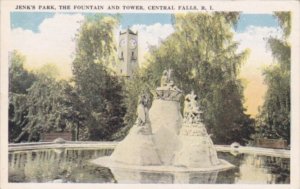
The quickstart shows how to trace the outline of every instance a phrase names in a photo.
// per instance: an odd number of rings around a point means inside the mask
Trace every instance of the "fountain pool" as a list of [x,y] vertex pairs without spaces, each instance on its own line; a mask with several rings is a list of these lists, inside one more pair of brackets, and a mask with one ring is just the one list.
[[227,161],[235,166],[235,168],[223,171],[201,172],[179,172],[175,173],[171,172],[148,171],[127,169],[109,168],[91,163],[91,159],[97,159],[100,157],[110,156],[113,151],[113,145],[99,145],[93,149],[93,144],[87,145],[92,147],[88,148],[82,147],[79,144],[72,147],[66,144],[55,144],[53,148],[43,150],[32,147],[22,150],[19,148],[10,151],[8,168],[9,170],[9,182],[34,183],[125,183],[129,184],[134,183],[164,183],[168,184],[177,183],[204,184],[275,184],[286,184],[290,183],[290,160],[288,156],[281,153],[268,153],[269,149],[247,148],[251,150],[240,150],[241,152],[230,153],[230,146],[216,146],[218,157]]

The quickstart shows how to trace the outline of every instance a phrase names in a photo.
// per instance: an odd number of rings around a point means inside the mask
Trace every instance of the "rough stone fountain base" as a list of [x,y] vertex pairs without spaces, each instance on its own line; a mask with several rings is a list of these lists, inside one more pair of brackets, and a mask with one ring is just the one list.
[[185,96],[183,114],[181,114],[180,99],[182,95],[182,91],[174,85],[171,75],[171,70],[165,70],[161,79],[161,86],[156,89],[153,93],[154,99],[150,111],[150,97],[148,93],[141,94],[139,98],[137,109],[137,119],[135,123],[124,140],[119,143],[110,157],[102,157],[91,162],[112,169],[123,169],[150,172],[180,173],[189,172],[216,172],[234,168],[234,165],[218,158],[216,150],[210,137],[207,132],[206,128],[202,121],[202,112],[198,103],[198,97],[193,91]]

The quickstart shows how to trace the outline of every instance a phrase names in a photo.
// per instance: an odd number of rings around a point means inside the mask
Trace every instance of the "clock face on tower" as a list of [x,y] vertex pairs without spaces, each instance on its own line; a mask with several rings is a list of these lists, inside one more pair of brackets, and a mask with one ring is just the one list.
[[129,41],[129,45],[130,49],[135,49],[137,45],[137,41],[134,39],[130,39]]
[[122,39],[119,44],[120,48],[121,47],[125,46],[125,39]]

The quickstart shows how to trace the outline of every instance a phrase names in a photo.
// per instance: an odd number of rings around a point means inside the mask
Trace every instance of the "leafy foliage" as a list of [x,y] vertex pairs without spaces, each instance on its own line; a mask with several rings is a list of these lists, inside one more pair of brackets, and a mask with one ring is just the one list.
[[27,141],[38,141],[40,138],[40,134],[51,131],[63,131],[67,126],[66,117],[67,119],[67,108],[64,104],[65,99],[67,98],[65,95],[64,89],[68,84],[64,81],[57,81],[53,78],[48,75],[43,74],[35,75],[37,79],[28,90],[28,94],[26,96],[26,101],[22,103],[25,104],[27,108],[27,113],[25,117],[27,121],[26,120],[26,125],[22,129],[22,131],[15,140],[17,142],[25,138],[23,137],[27,135]]
[[73,65],[73,71],[74,77],[71,83],[67,81],[54,79],[58,76],[57,68],[49,63],[32,74],[23,68],[25,57],[16,52],[12,54],[10,69],[10,92],[12,93],[10,101],[10,141],[20,142],[21,141],[36,141],[40,140],[40,134],[52,131],[63,131],[67,129],[75,130],[75,140],[104,140],[111,139],[111,135],[123,126],[123,117],[125,110],[123,103],[122,81],[117,77],[112,75],[108,67],[114,60],[116,47],[114,42],[113,31],[117,23],[116,18],[97,16],[93,17],[89,17],[82,25],[76,39],[77,44],[75,58]]
[[54,78],[58,75],[57,70],[53,65],[48,64],[33,73],[27,71],[24,67],[25,57],[16,51],[12,53],[9,71],[10,84],[9,88],[10,96],[9,107],[9,142],[36,141],[40,140],[40,135],[46,132],[55,130],[56,131],[61,131],[72,128],[73,117],[68,116],[72,113],[71,105],[67,103],[70,98],[66,90],[72,87],[65,81],[58,81]]
[[108,66],[114,59],[116,47],[114,41],[113,31],[118,21],[112,17],[97,17],[93,19],[87,19],[82,25],[76,40],[77,44],[76,55],[73,65],[73,71],[75,88],[79,101],[78,103],[82,105],[78,110],[79,114],[83,119],[82,123],[88,131],[88,135],[85,136],[85,139],[94,140],[108,140],[114,132],[123,126],[123,117],[125,110],[122,100],[123,100],[122,84],[118,77],[112,75],[108,67]]
[[25,126],[27,124],[28,120],[26,117],[28,113],[28,107],[26,103],[28,90],[36,79],[35,75],[27,71],[24,67],[25,57],[17,51],[13,51],[11,55],[9,70],[9,141],[12,142],[19,134]]
[[239,43],[234,42],[232,28],[237,21],[239,13],[226,13],[220,12],[212,14],[192,13],[175,15],[174,33],[170,36],[157,48],[152,50],[151,57],[148,61],[148,67],[139,72],[128,85],[129,90],[126,103],[128,110],[125,118],[128,123],[132,123],[136,116],[131,112],[135,112],[136,102],[132,99],[137,99],[137,94],[146,88],[153,90],[159,83],[161,75],[164,69],[173,69],[174,78],[176,85],[188,94],[192,89],[201,98],[200,103],[204,112],[204,121],[213,137],[214,142],[219,143],[230,143],[236,141],[245,144],[249,139],[250,134],[253,132],[253,119],[244,113],[243,102],[243,88],[241,82],[238,78],[239,69],[243,61],[246,57],[247,51],[240,53],[236,52]]
[[268,40],[268,46],[271,51],[275,61],[273,65],[271,65],[264,70],[265,82],[268,87],[265,97],[265,101],[261,109],[260,113],[258,117],[258,130],[260,134],[259,138],[260,137],[264,137],[274,139],[284,139],[290,142],[290,108],[291,104],[290,100],[290,84],[291,50],[290,45],[288,41],[288,37],[290,33],[291,28],[290,17],[291,17],[289,12],[276,12],[275,14],[285,35],[281,38],[276,38],[270,37]]
[[11,57],[9,69],[9,93],[26,94],[27,92],[27,90],[32,84],[35,80],[35,78],[34,74],[29,72],[25,69],[24,68],[25,56],[24,56],[17,51],[13,51],[11,54]]
[[[15,138],[17,138],[22,131],[22,130],[26,125],[28,121],[28,120],[26,117],[28,113],[28,107],[26,103],[27,97],[27,95],[25,94],[10,93],[9,108],[9,142],[13,142]],[[20,136],[20,140],[22,139]]]
[[276,17],[284,33],[284,37],[288,37],[290,35],[291,29],[291,13],[289,12],[274,12],[274,14]]

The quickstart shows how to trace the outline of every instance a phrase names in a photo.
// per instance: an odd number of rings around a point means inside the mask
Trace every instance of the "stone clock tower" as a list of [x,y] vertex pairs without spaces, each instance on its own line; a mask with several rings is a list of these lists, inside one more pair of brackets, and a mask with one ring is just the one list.
[[118,53],[119,63],[117,69],[117,73],[122,76],[131,77],[134,71],[139,67],[138,64],[138,33],[135,33],[128,28],[125,32],[120,32],[119,37],[118,49]]

